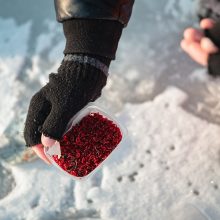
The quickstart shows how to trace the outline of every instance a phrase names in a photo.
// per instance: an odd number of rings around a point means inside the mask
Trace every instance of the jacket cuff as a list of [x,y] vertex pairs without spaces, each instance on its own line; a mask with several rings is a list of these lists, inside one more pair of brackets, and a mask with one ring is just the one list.
[[123,26],[120,22],[116,21],[93,19],[74,19],[68,20],[63,22],[64,34],[66,38],[66,46],[63,54],[75,54],[77,53],[94,55],[104,57],[112,60],[115,59],[115,56],[120,38],[122,33]]
[[220,52],[217,53],[209,55],[208,64],[208,73],[214,77],[219,77],[220,75]]

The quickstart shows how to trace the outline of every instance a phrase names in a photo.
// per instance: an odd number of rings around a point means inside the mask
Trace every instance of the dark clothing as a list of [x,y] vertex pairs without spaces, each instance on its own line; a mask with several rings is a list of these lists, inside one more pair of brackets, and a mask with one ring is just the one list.
[[[209,55],[208,64],[208,70],[209,74],[215,77],[219,77],[220,75],[220,52],[217,52],[217,53]],[[209,30],[205,30],[205,35],[212,40],[212,41],[220,50],[220,22],[217,22],[213,28]]]
[[121,36],[123,27],[127,25],[131,15],[134,2],[134,0],[55,0],[55,5],[57,17],[58,21],[63,23],[65,38],[66,36],[66,46],[63,54],[76,54],[76,53],[93,55],[107,58],[111,60],[115,59],[115,55],[117,50],[119,40]]
[[66,44],[64,54],[84,54],[93,55],[97,56],[104,57],[111,60],[115,59],[115,56],[120,38],[122,33],[122,29],[126,26],[130,18],[132,11],[134,0],[55,0],[55,5],[57,17],[58,21],[63,23],[64,32],[66,39]]
[[[198,1],[198,5],[197,12],[200,20],[201,20],[205,18],[210,18],[216,21],[216,23],[215,27],[210,30],[205,30],[205,33],[206,37],[210,38],[217,47],[220,48],[220,0],[200,0]],[[210,55],[208,59],[208,72],[211,76],[218,77],[220,76],[220,52],[216,52],[218,53],[212,54]]]
[[29,108],[24,130],[24,136],[27,146],[33,146],[41,143],[41,133],[56,140],[61,140],[69,121],[75,114],[90,102],[95,101],[101,94],[103,88],[106,84],[108,75],[108,68],[112,59],[115,59],[115,55],[122,32],[123,27],[127,25],[130,17],[134,0],[55,0],[55,4],[58,21],[62,22],[66,39],[66,46],[64,52],[65,56],[57,74],[52,73],[49,77],[49,82],[38,92],[32,98]]
[[118,43],[122,33],[123,25],[117,21],[89,19],[74,19],[63,22],[64,33],[66,38],[66,44],[64,54],[71,54],[80,53],[99,56],[107,58],[112,60],[115,59],[115,56],[118,45]]
[[134,1],[135,0],[55,0],[55,5],[57,17],[57,20],[61,22],[74,18],[93,19],[101,19],[118,21],[124,25],[128,25],[127,24],[130,18]]

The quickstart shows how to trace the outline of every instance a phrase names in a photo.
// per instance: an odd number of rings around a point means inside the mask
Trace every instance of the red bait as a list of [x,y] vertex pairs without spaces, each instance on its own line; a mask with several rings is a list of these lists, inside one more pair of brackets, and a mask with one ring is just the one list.
[[65,134],[60,142],[61,153],[61,157],[56,156],[52,156],[55,162],[65,171],[74,176],[79,177],[83,177],[87,175],[93,171],[99,164],[105,160],[118,145],[122,139],[122,134],[118,126],[114,122],[110,120],[98,113],[90,113],[90,114],[81,119],[79,123],[75,125]]

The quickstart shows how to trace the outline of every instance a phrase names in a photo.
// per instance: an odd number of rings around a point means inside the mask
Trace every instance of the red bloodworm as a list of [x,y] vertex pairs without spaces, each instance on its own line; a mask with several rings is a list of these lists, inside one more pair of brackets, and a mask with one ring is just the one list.
[[84,117],[79,123],[74,126],[65,134],[60,142],[61,148],[61,153],[62,155],[59,159],[57,156],[53,156],[54,161],[65,171],[74,176],[78,177],[82,177],[87,175],[95,169],[102,162],[106,159],[117,146],[120,142],[122,138],[122,135],[120,130],[115,123],[98,113],[91,113]]

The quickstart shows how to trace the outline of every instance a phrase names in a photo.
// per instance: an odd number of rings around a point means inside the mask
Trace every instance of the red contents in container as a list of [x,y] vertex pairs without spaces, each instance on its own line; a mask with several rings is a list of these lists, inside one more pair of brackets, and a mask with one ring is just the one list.
[[64,170],[70,174],[77,177],[82,177],[87,175],[97,167],[103,161],[104,161],[120,142],[122,138],[121,130],[111,121],[98,113],[91,113],[84,117],[79,123],[74,126],[65,134],[60,142],[61,150],[61,157],[53,156],[54,161]]

